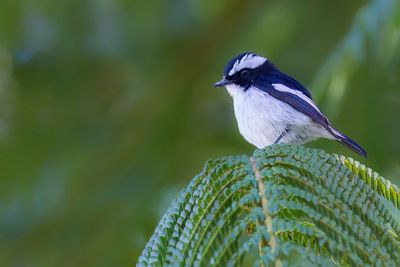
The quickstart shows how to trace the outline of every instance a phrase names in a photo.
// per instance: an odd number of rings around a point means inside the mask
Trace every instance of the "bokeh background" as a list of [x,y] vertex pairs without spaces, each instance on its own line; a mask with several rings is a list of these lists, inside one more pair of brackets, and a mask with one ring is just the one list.
[[399,0],[348,1],[286,0],[257,1],[171,0],[166,1],[96,0],[1,0],[0,5],[0,266],[132,266],[169,203],[201,168],[207,159],[236,154],[251,154],[254,148],[239,135],[233,113],[232,102],[225,90],[212,88],[212,84],[221,77],[224,64],[238,52],[253,51],[266,56],[285,72],[295,77],[310,89],[319,105],[336,127],[358,141],[369,153],[369,158],[363,159],[333,141],[318,141],[309,145],[359,159],[395,183],[400,184],[400,7]]

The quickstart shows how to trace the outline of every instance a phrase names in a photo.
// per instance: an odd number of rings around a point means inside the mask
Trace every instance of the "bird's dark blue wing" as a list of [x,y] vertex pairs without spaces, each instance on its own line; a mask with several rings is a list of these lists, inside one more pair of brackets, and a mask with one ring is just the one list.
[[[291,106],[300,112],[306,115],[329,131],[330,133],[331,131],[330,125],[328,120],[318,109],[313,103],[311,99],[308,95],[304,94],[299,91],[297,92],[293,89],[281,83],[273,84],[260,81],[253,85],[260,90],[285,103]],[[281,90],[278,89],[281,88]]]
[[291,106],[300,112],[304,114],[323,127],[335,137],[337,141],[343,144],[347,147],[351,149],[362,156],[366,157],[367,153],[363,148],[354,141],[345,135],[333,128],[330,124],[327,118],[322,114],[308,95],[301,92],[301,90],[295,89],[289,87],[284,83],[271,83],[267,81],[259,80],[253,84],[257,89],[262,91],[279,100]]
[[271,72],[268,76],[268,82],[272,84],[279,83],[284,85],[294,90],[295,90],[299,91],[305,95],[310,99],[312,99],[312,97],[309,91],[299,82],[293,78],[278,70]]
[[257,74],[258,74],[256,80],[262,84],[281,84],[287,86],[287,87],[299,92],[306,96],[310,99],[312,99],[310,92],[299,82],[293,78],[277,69],[275,66],[268,61],[266,61],[263,65],[256,70]]

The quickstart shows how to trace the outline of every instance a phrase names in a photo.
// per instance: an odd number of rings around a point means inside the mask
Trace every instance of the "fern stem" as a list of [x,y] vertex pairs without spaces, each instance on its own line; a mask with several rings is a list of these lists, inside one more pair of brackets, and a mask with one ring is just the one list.
[[[269,240],[267,241],[262,237],[260,238],[259,245],[259,251],[260,257],[262,254],[262,250],[266,242],[271,248],[272,255],[276,253],[277,241],[272,228],[272,218],[269,213],[268,208],[268,200],[265,195],[265,186],[262,180],[262,177],[256,165],[256,163],[252,157],[250,157],[250,161],[252,166],[253,173],[256,180],[260,198],[260,203],[265,217],[264,224],[267,228],[267,232],[269,236]],[[278,257],[275,260],[275,266],[280,267],[282,263]]]

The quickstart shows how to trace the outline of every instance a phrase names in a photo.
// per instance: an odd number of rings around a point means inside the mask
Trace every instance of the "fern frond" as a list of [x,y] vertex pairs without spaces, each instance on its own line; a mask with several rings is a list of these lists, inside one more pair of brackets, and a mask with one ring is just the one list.
[[400,191],[398,187],[394,185],[389,181],[385,179],[377,173],[368,168],[364,165],[358,162],[351,158],[347,158],[339,155],[338,157],[341,162],[347,167],[356,175],[360,178],[375,191],[386,199],[394,205],[398,209],[400,209]]
[[387,201],[399,207],[399,189],[377,174],[351,159],[296,145],[275,145],[262,150],[256,150],[253,157],[241,156],[224,158],[208,162],[202,172],[192,180],[186,189],[182,191],[163,217],[139,258],[138,266],[240,266],[245,256],[260,266],[279,265],[285,261],[283,256],[295,251],[317,265],[370,266],[395,266],[399,264],[400,251],[399,232],[399,224],[387,207]]

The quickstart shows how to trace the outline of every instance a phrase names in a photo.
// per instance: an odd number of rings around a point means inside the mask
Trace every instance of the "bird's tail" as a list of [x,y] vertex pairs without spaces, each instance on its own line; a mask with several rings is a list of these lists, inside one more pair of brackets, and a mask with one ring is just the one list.
[[367,157],[367,152],[359,145],[348,137],[337,130],[331,127],[330,126],[330,131],[332,134],[336,139],[339,142],[360,155],[364,157]]

